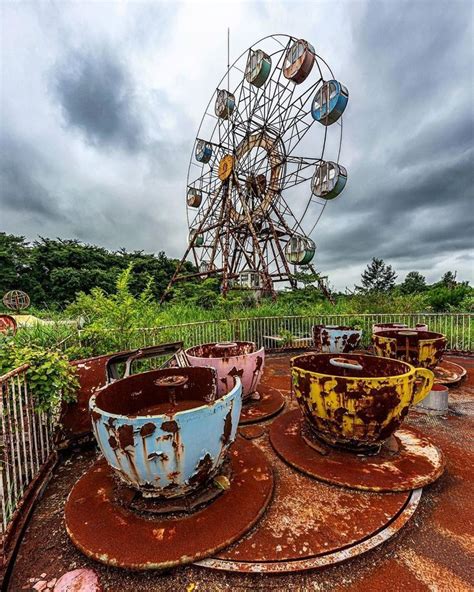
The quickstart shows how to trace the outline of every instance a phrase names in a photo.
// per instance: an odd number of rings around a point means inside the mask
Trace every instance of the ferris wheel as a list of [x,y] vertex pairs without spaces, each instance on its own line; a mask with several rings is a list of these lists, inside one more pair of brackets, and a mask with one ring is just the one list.
[[273,292],[275,282],[287,282],[294,288],[297,284],[295,273],[298,267],[311,265],[316,249],[312,235],[327,203],[341,193],[347,182],[347,170],[339,163],[342,141],[342,115],[348,103],[348,90],[334,76],[329,66],[308,41],[279,33],[261,39],[240,55],[221,79],[206,108],[196,136],[188,169],[186,199],[189,232],[188,247],[170,283],[191,276],[179,275],[184,262],[190,254],[199,272],[191,275],[204,277],[217,274],[222,278],[221,291],[225,295],[232,285]]

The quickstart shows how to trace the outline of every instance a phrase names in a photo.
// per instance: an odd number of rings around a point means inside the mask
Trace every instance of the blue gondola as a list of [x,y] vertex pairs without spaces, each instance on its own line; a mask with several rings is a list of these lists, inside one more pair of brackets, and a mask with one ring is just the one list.
[[204,140],[198,138],[196,145],[195,152],[195,156],[197,161],[203,163],[208,163],[212,155],[212,145]]
[[327,127],[337,121],[342,115],[347,105],[349,94],[347,88],[339,82],[335,80],[331,80],[325,82],[317,92],[313,100],[311,112],[314,119]]

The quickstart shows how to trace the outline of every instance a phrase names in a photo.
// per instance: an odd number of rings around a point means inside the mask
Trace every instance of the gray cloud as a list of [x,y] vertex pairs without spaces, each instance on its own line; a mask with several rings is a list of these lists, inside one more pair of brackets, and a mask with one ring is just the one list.
[[0,139],[0,174],[1,204],[7,210],[27,213],[37,220],[43,218],[58,220],[63,219],[58,210],[58,203],[55,195],[51,193],[42,177],[46,180],[49,175],[49,168],[39,153],[31,146],[14,139],[4,132]]
[[[420,269],[437,280],[441,265],[458,265],[460,278],[472,276],[473,164],[472,8],[469,0],[392,2],[342,2],[332,7],[320,2],[318,19],[302,21],[300,15],[313,4],[293,2],[247,3],[233,7],[228,16],[214,15],[201,21],[190,5],[153,3],[128,4],[119,9],[112,4],[72,4],[60,9],[28,4],[2,8],[7,21],[1,54],[15,56],[15,60],[2,59],[1,124],[3,128],[0,198],[1,229],[35,238],[39,234],[77,238],[115,248],[165,250],[174,257],[184,251],[187,232],[184,200],[187,166],[199,119],[226,60],[213,34],[225,36],[224,21],[241,12],[239,24],[249,22],[250,31],[234,29],[231,53],[236,54],[267,33],[282,30],[309,38],[336,69],[335,74],[349,87],[350,101],[344,120],[344,138],[341,162],[349,167],[349,181],[344,193],[328,205],[314,234],[318,247],[315,265],[341,288],[356,283],[362,269],[373,256],[383,257],[398,270]],[[310,188],[301,186],[294,198],[302,204]],[[307,144],[319,154],[320,143]]]
[[79,50],[72,50],[63,56],[53,72],[52,89],[61,106],[67,124],[80,130],[92,144],[122,147],[134,152],[143,147],[144,141],[144,130],[139,115],[133,91],[133,83],[125,66],[114,51],[104,45],[98,45],[94,47],[86,47]]
[[[352,28],[354,51],[340,76],[349,86],[351,97],[344,123],[343,159],[349,160],[349,183],[343,194],[327,208],[318,228],[319,262],[324,269],[362,267],[374,256],[384,257],[397,268],[412,260],[411,268],[426,264],[425,257],[431,258],[431,268],[435,261],[473,248],[473,215],[474,153],[472,63],[472,17],[470,3],[456,1],[452,4],[416,2],[369,2],[353,15]],[[468,264],[463,271],[472,277],[472,268]]]

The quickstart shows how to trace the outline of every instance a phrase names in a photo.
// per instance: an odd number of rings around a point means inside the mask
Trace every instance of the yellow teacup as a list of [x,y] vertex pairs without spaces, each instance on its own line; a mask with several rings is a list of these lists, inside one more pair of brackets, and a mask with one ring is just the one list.
[[393,434],[400,425],[407,414],[410,406],[418,403],[430,392],[434,379],[433,372],[424,368],[416,368],[405,362],[362,354],[344,354],[343,357],[332,354],[307,354],[292,358],[291,365],[293,391],[304,415],[314,434],[328,444],[353,450],[377,451],[385,440]]

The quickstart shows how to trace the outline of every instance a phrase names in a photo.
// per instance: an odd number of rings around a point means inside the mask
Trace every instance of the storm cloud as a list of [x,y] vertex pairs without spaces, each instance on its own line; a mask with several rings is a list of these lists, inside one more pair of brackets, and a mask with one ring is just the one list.
[[[473,26],[472,4],[469,0],[296,2],[274,0],[228,4],[177,3],[2,3],[0,204],[0,230],[24,235],[33,240],[37,235],[75,238],[112,248],[144,249],[179,257],[186,247],[187,227],[184,197],[187,169],[194,138],[206,104],[226,66],[226,30],[231,27],[231,59],[262,36],[281,31],[310,40],[351,93],[344,121],[344,137],[341,161],[348,169],[349,181],[342,195],[328,205],[313,235],[317,245],[316,266],[339,289],[356,284],[364,267],[373,256],[382,257],[395,268],[401,280],[409,270],[419,270],[434,282],[448,269],[456,269],[460,278],[472,280],[474,155]],[[295,198],[302,204],[307,200],[309,187],[299,186]]]
[[144,145],[144,136],[143,124],[135,101],[133,83],[125,66],[107,46],[101,45],[72,51],[62,58],[52,74],[52,89],[61,106],[65,120],[72,127],[81,131],[93,145],[119,146],[135,152]]

